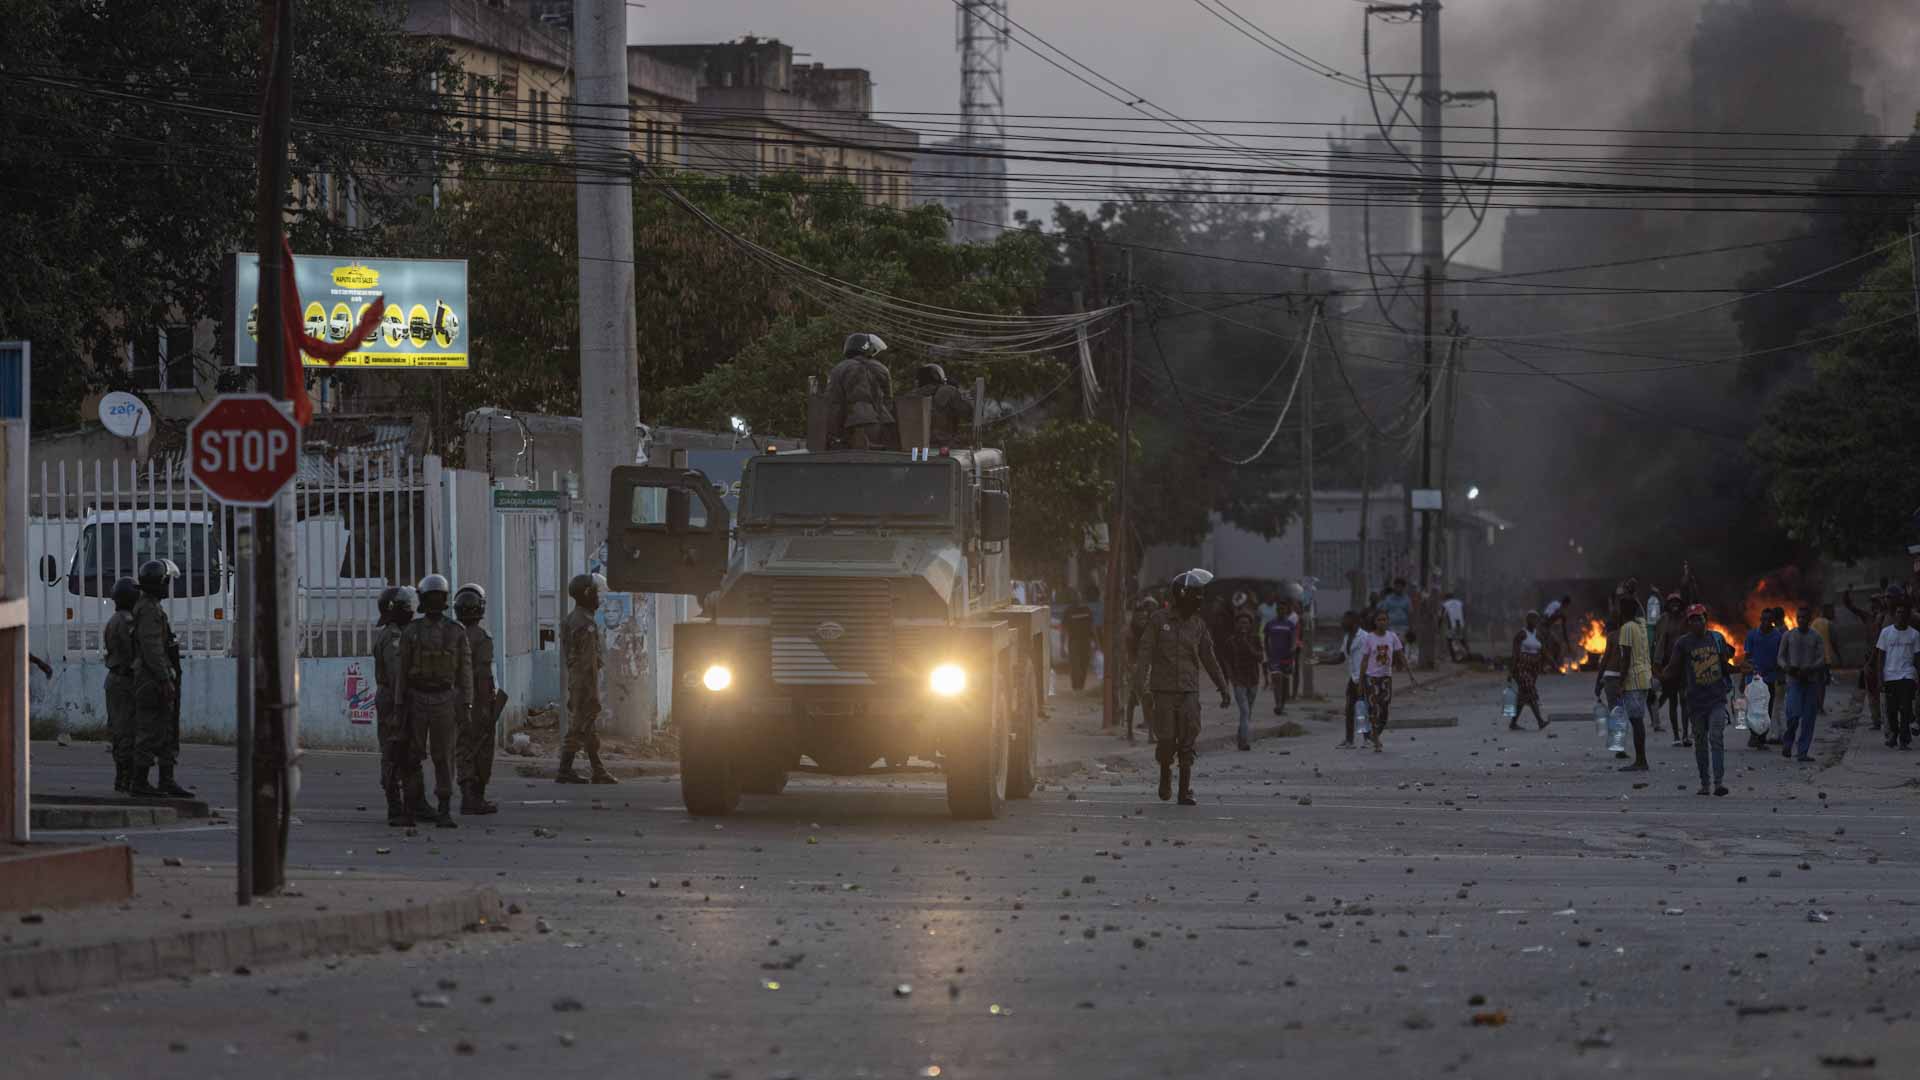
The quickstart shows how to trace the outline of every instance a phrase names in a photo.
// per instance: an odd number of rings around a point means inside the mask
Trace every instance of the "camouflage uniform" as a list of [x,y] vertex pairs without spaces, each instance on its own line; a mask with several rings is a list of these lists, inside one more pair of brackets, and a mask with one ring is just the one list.
[[435,796],[443,805],[450,801],[453,790],[452,758],[459,721],[464,716],[472,686],[471,662],[467,635],[464,628],[443,613],[429,612],[406,627],[401,636],[395,698],[400,705],[408,744],[409,760],[403,771],[403,779],[410,787],[419,784],[417,768],[423,747],[429,751],[435,772]]
[[459,771],[462,785],[477,785],[481,790],[489,783],[495,751],[496,686],[494,671],[493,642],[490,634],[480,622],[462,624],[468,640],[472,674],[470,702],[461,731],[459,754]]
[[889,441],[887,431],[895,423],[892,411],[893,394],[890,370],[883,364],[872,357],[850,356],[837,363],[829,374],[827,391],[831,409],[828,429],[831,437],[843,439],[846,446],[857,449],[885,446]]
[[1196,614],[1183,619],[1171,610],[1153,612],[1142,638],[1139,655],[1143,681],[1151,696],[1149,724],[1156,743],[1156,759],[1164,766],[1177,758],[1184,771],[1195,759],[1195,746],[1201,723],[1199,675],[1203,667],[1223,697],[1229,693],[1205,621]]
[[400,661],[400,646],[405,627],[390,621],[381,625],[373,646],[377,732],[380,748],[380,782],[388,801],[390,817],[397,813],[404,795],[401,771],[410,768],[407,731],[401,721],[396,694]]
[[584,750],[596,773],[601,772],[597,723],[601,710],[599,687],[603,654],[602,633],[591,611],[576,606],[568,615],[563,625],[566,653],[566,689],[568,708],[568,728],[562,747],[563,760],[570,763],[575,754]]
[[125,790],[136,755],[135,698],[136,674],[139,662],[134,633],[134,618],[132,610],[117,610],[104,629],[105,664],[108,670],[105,682],[106,707],[116,773],[116,790]]
[[134,667],[133,708],[135,735],[133,769],[141,774],[158,762],[169,776],[177,759],[179,741],[178,714],[173,707],[178,694],[177,644],[167,615],[159,601],[144,593],[134,608],[131,621],[136,660]]

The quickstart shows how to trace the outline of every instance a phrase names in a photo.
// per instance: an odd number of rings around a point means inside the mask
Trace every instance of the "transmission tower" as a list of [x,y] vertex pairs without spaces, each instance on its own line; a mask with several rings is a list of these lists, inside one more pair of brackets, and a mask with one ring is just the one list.
[[1005,144],[1003,64],[1008,39],[1007,0],[960,0],[957,6],[957,47],[961,56],[961,147],[970,153],[954,160],[958,196],[945,200],[955,215],[955,239],[975,243],[990,242],[1009,213],[1005,179],[1005,166],[999,155]]

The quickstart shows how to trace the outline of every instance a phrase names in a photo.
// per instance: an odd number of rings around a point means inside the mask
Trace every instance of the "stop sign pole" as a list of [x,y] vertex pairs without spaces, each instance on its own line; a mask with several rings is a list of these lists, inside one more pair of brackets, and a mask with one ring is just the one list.
[[[286,750],[296,729],[273,704],[283,699],[270,694],[264,707],[256,708],[255,688],[271,686],[291,649],[292,635],[281,619],[292,607],[259,603],[263,595],[273,595],[277,589],[258,589],[256,548],[276,553],[268,569],[277,584],[281,565],[292,563],[291,537],[279,545],[261,543],[261,537],[279,534],[283,520],[289,532],[293,514],[275,510],[298,472],[299,430],[280,401],[266,394],[230,394],[216,398],[188,427],[188,475],[213,498],[228,506],[256,508],[249,522],[236,521],[233,541],[238,585],[235,609],[237,797],[239,834],[237,900],[245,906],[255,893],[276,892],[284,869],[284,843],[279,821],[291,811]],[[268,665],[256,664],[262,642],[267,646]],[[273,523],[263,530],[258,519],[264,515]],[[290,676],[279,685],[291,686]]]

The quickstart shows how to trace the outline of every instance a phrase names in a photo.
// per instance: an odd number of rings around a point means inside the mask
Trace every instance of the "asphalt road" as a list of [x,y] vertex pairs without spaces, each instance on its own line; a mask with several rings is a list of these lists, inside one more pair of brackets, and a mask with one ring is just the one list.
[[[514,929],[409,951],[0,1006],[0,1046],[11,1076],[402,1076],[785,1077],[1471,1076],[1919,1076],[1920,857],[1909,834],[1916,789],[1874,790],[1850,782],[1845,755],[1888,754],[1866,734],[1824,730],[1812,767],[1733,747],[1727,799],[1696,797],[1691,754],[1656,738],[1650,774],[1619,774],[1585,722],[1508,734],[1497,717],[1497,683],[1467,679],[1417,706],[1461,715],[1459,728],[1388,734],[1386,753],[1338,750],[1327,722],[1309,722],[1310,735],[1202,758],[1197,809],[1157,802],[1145,774],[1106,773],[1043,791],[993,824],[952,822],[932,780],[803,781],[719,824],[687,818],[671,781],[645,779],[606,789],[514,780],[498,785],[507,809],[484,824],[401,836],[379,821],[371,758],[313,756],[292,855],[298,879],[372,872],[491,882],[526,910]],[[140,858],[230,862],[233,834],[218,827],[140,835]],[[1579,676],[1547,683],[1552,711],[1584,712],[1589,682]]]

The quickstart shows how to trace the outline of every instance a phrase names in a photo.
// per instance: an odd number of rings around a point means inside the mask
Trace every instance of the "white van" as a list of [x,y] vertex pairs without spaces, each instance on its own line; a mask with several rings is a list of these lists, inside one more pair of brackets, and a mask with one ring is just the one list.
[[213,514],[204,510],[154,509],[91,511],[78,521],[44,521],[30,533],[40,540],[38,558],[41,587],[34,599],[36,606],[45,605],[33,618],[31,629],[38,632],[35,647],[60,655],[98,655],[102,649],[102,632],[114,609],[110,594],[120,577],[136,577],[140,565],[152,559],[171,559],[181,571],[163,602],[184,653],[223,655],[231,649],[232,575],[223,537]]

